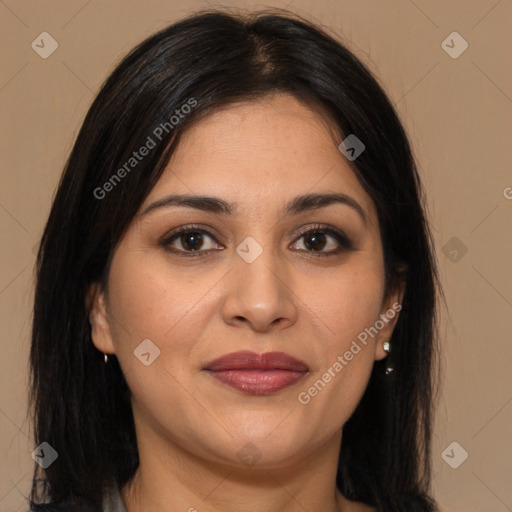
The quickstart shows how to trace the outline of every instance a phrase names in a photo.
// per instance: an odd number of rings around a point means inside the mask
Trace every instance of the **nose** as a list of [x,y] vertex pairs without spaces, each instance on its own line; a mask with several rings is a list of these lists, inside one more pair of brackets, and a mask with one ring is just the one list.
[[248,263],[235,254],[233,271],[229,273],[226,295],[222,310],[224,320],[227,324],[239,327],[245,325],[258,332],[266,332],[273,329],[277,330],[286,328],[294,324],[297,320],[297,296],[293,293],[290,272],[286,270],[285,262],[279,262],[272,250],[265,249],[255,261]]

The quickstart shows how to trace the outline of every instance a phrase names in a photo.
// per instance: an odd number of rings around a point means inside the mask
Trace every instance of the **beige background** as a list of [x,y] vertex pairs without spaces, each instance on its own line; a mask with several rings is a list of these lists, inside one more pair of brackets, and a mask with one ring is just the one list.
[[[346,37],[355,53],[376,73],[399,111],[410,135],[428,193],[430,214],[448,306],[441,328],[444,356],[444,384],[437,417],[434,444],[435,493],[444,511],[512,511],[511,477],[512,445],[510,437],[512,391],[510,370],[512,319],[512,188],[511,158],[512,90],[510,61],[512,44],[512,2],[508,0],[388,0],[298,0],[276,1],[265,4],[239,1],[222,4],[252,7],[284,6],[330,27],[333,33]],[[24,511],[33,465],[30,423],[26,420],[26,392],[34,254],[58,179],[84,114],[99,87],[115,64],[135,43],[198,7],[208,7],[209,2],[166,0],[137,1],[111,0],[34,1],[0,0],[0,49],[2,60],[0,80],[1,148],[0,230],[2,234],[0,280],[1,356],[0,385],[0,511]],[[45,30],[58,42],[58,48],[47,60],[40,57],[30,45]],[[470,44],[466,51],[454,60],[441,44],[455,30]],[[440,455],[455,440],[470,456],[455,470]],[[453,51],[461,48],[460,42],[447,40]],[[454,449],[451,460],[460,458],[460,448]],[[468,248],[464,256],[455,243]]]

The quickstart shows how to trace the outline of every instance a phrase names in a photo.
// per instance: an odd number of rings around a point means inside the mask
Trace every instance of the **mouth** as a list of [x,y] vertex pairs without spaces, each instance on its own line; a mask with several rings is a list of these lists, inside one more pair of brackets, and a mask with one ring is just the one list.
[[309,372],[309,368],[301,361],[282,352],[269,352],[262,354],[246,351],[240,351],[223,356],[207,364],[203,370],[222,383],[245,393],[256,395],[266,395],[271,394],[293,385],[301,379]]

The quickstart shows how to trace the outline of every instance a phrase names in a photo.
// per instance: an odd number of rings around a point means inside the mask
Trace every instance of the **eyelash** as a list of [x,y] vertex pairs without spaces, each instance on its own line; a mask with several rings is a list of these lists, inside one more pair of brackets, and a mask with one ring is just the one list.
[[[312,233],[320,233],[329,235],[337,241],[340,246],[339,248],[327,252],[306,250],[305,252],[310,253],[310,257],[320,257],[335,256],[346,251],[350,251],[355,249],[351,240],[341,231],[335,230],[326,226],[318,225],[314,225],[300,230],[297,236],[292,243],[293,244],[306,235]],[[177,255],[187,257],[202,257],[209,253],[219,249],[203,250],[200,249],[195,251],[175,249],[168,246],[181,235],[189,233],[197,233],[209,236],[216,242],[214,235],[196,225],[186,225],[168,234],[161,240],[160,245],[170,252]]]

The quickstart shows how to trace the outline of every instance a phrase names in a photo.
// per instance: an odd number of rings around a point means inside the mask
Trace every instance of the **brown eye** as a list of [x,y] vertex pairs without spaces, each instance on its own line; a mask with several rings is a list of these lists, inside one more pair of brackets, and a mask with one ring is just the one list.
[[164,238],[160,243],[166,250],[185,256],[200,256],[213,250],[218,250],[219,246],[216,242],[212,234],[202,229],[189,227],[174,232]]
[[[312,253],[316,256],[330,256],[338,254],[347,250],[354,250],[353,243],[343,232],[320,226],[315,227],[304,230],[296,240],[292,246],[294,249]],[[302,239],[302,243],[298,242]]]
[[185,250],[196,250],[200,249],[204,242],[202,233],[196,232],[188,232],[186,233],[182,233],[179,238],[180,242],[182,246]]
[[322,250],[325,246],[327,242],[326,237],[324,233],[315,232],[311,232],[304,236],[304,239],[306,248],[316,251]]

